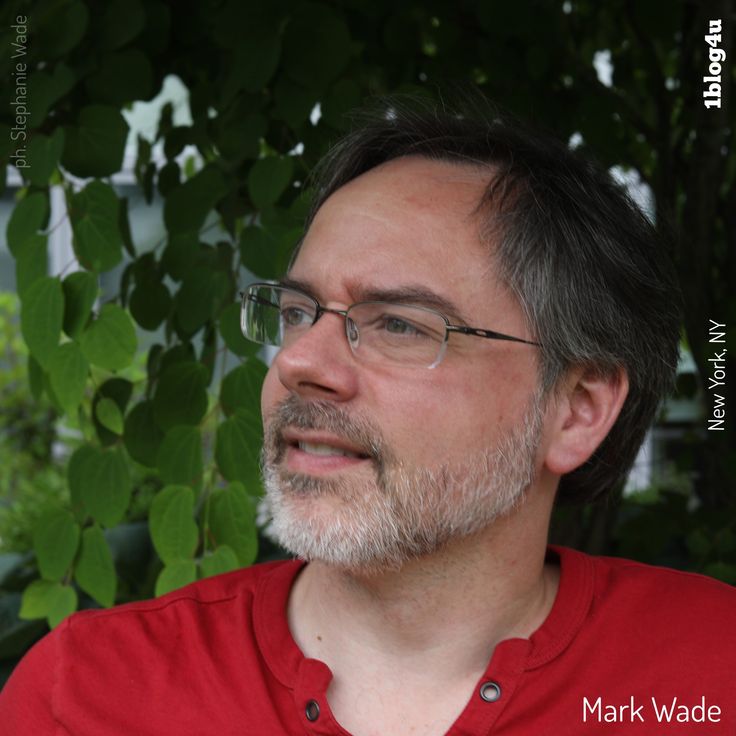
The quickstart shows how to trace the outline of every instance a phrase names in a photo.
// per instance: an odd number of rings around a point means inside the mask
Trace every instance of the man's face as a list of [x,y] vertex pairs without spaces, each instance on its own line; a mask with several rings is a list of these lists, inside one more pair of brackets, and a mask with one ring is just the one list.
[[[352,353],[345,336],[344,317],[326,313],[308,332],[278,354],[263,385],[262,404],[265,425],[264,470],[275,532],[284,546],[300,556],[328,561],[349,568],[399,567],[407,559],[432,552],[454,538],[478,531],[514,505],[537,472],[536,450],[541,430],[541,410],[538,399],[538,354],[533,346],[452,334],[442,362],[434,368],[362,362]],[[474,168],[412,157],[392,161],[357,178],[333,194],[318,211],[289,274],[325,306],[338,309],[390,292],[423,291],[448,304],[442,310],[451,321],[531,339],[516,301],[495,279],[492,257],[480,242],[475,212],[485,181]],[[418,299],[418,305],[437,306]]]

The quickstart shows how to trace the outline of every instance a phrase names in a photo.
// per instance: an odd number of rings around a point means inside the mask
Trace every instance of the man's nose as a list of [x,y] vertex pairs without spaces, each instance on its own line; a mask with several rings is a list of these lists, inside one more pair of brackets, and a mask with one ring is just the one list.
[[345,335],[345,317],[337,310],[324,310],[314,324],[303,334],[293,342],[279,351],[274,362],[280,382],[290,391],[304,398],[346,401],[353,397],[357,390],[358,375],[355,360]]

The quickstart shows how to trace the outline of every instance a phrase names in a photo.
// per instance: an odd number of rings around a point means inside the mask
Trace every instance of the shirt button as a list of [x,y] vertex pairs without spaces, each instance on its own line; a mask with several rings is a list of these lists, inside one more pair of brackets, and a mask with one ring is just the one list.
[[306,717],[310,722],[314,722],[319,718],[320,710],[318,702],[314,700],[310,700],[307,704],[305,709],[305,713]]
[[501,688],[499,684],[493,681],[485,681],[480,687],[479,694],[482,699],[487,702],[494,702],[500,699],[501,695]]

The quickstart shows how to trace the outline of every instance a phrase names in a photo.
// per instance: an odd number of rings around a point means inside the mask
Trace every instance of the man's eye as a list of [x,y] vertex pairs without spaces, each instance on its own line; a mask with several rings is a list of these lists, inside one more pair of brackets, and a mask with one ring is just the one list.
[[384,329],[392,335],[411,337],[421,337],[426,335],[422,330],[408,321],[395,317],[384,317]]
[[308,323],[308,315],[303,309],[296,307],[287,307],[281,309],[281,317],[283,322],[286,326],[293,327],[301,326]]

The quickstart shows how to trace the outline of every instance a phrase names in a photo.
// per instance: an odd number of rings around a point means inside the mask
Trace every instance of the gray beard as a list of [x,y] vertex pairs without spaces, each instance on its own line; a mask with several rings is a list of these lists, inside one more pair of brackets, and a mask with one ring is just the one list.
[[[327,401],[302,403],[292,395],[268,417],[262,456],[262,469],[266,491],[265,507],[271,518],[269,533],[285,549],[304,560],[325,562],[348,571],[366,573],[400,569],[406,562],[435,552],[451,542],[481,531],[522,503],[525,493],[535,476],[535,457],[541,434],[542,401],[535,395],[521,423],[498,444],[454,466],[443,462],[432,468],[410,466],[396,459],[387,446],[378,428],[363,418],[355,416]],[[323,478],[286,472],[282,463],[286,449],[280,432],[287,426],[325,430],[341,436],[370,454],[375,476]],[[319,500],[329,495],[329,511]]]

